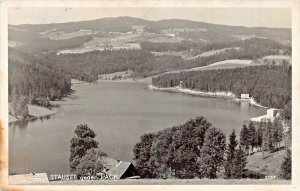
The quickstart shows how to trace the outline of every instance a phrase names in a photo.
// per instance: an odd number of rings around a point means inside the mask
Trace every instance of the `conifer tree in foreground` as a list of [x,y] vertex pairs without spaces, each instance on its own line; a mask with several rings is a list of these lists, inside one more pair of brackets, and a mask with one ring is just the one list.
[[283,161],[281,165],[280,176],[281,178],[289,180],[291,179],[292,174],[291,169],[292,171],[292,159],[291,152],[292,151],[288,150],[287,149],[286,156]]
[[251,152],[253,152],[254,147],[257,146],[257,141],[256,139],[257,135],[255,127],[253,123],[251,121],[248,127],[248,135],[249,141],[248,139],[249,143],[250,147],[251,145]]
[[222,165],[224,160],[224,153],[226,146],[226,140],[225,136],[220,130],[213,127],[207,130],[205,134],[204,144],[200,151],[199,173],[199,177],[202,178],[206,178],[213,179],[217,178],[217,173]]
[[249,144],[250,146],[249,139],[250,141],[249,136],[249,130],[246,125],[243,125],[243,127],[240,133],[240,144],[243,150],[248,153],[249,149]]
[[235,155],[237,145],[238,145],[236,138],[235,130],[233,130],[229,137],[229,141],[226,152],[226,160],[224,164],[225,172],[225,177],[228,178],[232,178],[233,163]]
[[273,139],[275,144],[275,148],[279,148],[280,147],[280,143],[283,139],[283,126],[281,120],[279,118],[275,118],[273,125]]
[[231,178],[238,179],[240,179],[244,177],[246,171],[245,167],[246,167],[247,160],[247,156],[245,152],[239,146],[239,149],[235,151],[234,158],[232,162],[232,165]]
[[260,151],[261,151],[263,140],[263,130],[261,124],[259,124],[259,126],[256,132],[256,136],[257,134],[256,139],[256,144],[259,150]]

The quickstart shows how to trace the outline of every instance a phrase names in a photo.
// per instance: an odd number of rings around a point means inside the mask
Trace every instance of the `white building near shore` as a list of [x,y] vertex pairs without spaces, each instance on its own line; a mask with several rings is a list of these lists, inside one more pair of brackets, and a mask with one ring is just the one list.
[[250,95],[248,94],[241,94],[241,99],[250,99]]
[[275,118],[280,116],[280,112],[281,110],[279,109],[271,108],[267,110],[267,114],[265,115],[264,115],[257,117],[251,118],[250,121],[259,122],[264,122],[269,121],[273,122]]

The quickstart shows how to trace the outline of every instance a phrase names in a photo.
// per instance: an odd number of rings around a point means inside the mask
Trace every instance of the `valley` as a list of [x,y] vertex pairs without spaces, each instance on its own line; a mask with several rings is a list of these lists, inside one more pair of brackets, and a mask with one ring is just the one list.
[[[179,178],[253,178],[253,172],[261,173],[261,177],[270,175],[279,169],[285,153],[278,146],[283,139],[281,123],[258,122],[253,124],[248,120],[265,114],[267,109],[272,108],[280,113],[280,121],[291,124],[292,64],[291,28],[278,28],[231,26],[179,19],[149,20],[125,16],[63,23],[8,25],[8,70],[9,76],[8,89],[10,109],[9,139],[10,149],[10,161],[9,174],[18,174],[31,172],[68,173],[72,171],[77,172],[77,164],[85,165],[86,160],[95,160],[106,153],[110,158],[136,165],[141,178],[169,179],[168,177]],[[212,168],[208,158],[201,156],[210,156],[210,148],[219,155],[218,169],[211,174],[205,171]],[[77,141],[85,141],[86,137],[88,142],[95,138],[95,149],[99,146],[102,150],[90,150],[88,156]],[[231,175],[224,162],[252,170]],[[233,141],[232,162],[225,151],[230,141]],[[276,160],[274,169],[263,169],[272,158]],[[69,152],[73,145],[78,156],[71,156]],[[80,138],[81,129],[90,131],[90,135],[83,134]],[[260,149],[269,153],[268,157],[262,157]],[[91,131],[84,123],[95,129]],[[256,151],[250,154],[250,147]],[[223,161],[225,155],[229,161]],[[49,149],[54,153],[49,156]],[[255,163],[262,163],[258,168]]]

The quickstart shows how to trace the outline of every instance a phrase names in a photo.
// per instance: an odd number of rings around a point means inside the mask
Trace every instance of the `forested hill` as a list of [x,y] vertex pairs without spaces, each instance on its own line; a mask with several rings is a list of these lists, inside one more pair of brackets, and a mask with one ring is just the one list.
[[236,46],[242,47],[240,50],[228,50],[225,52],[206,57],[199,57],[194,59],[186,60],[179,56],[168,55],[160,56],[154,56],[148,49],[157,48],[160,50],[174,48],[178,45],[178,48],[189,46],[190,44],[185,45],[185,42],[177,43],[164,43],[164,46],[159,46],[160,43],[145,43],[142,50],[128,50],[124,49],[118,50],[113,50],[95,51],[76,54],[48,54],[44,59],[50,61],[58,68],[61,68],[73,78],[89,82],[92,82],[96,80],[98,75],[103,74],[131,70],[134,72],[134,77],[138,78],[152,76],[165,72],[186,69],[196,67],[205,66],[220,61],[232,59],[247,59],[254,60],[268,55],[277,54],[280,50],[286,54],[291,54],[291,48],[268,39],[260,39],[254,38],[249,40],[235,42],[230,44],[222,43],[203,45],[199,46],[199,49],[194,48],[194,51],[199,53],[220,48]]
[[291,101],[291,66],[282,66],[262,65],[264,66],[259,66],[231,69],[213,70],[189,72],[183,72],[175,74],[165,74],[152,79],[152,84],[159,87],[173,87],[178,85],[182,81],[183,88],[187,88],[207,92],[217,92],[221,91],[232,92],[238,96],[243,93],[250,94],[259,103],[264,106],[283,109],[285,105]]
[[[33,53],[49,52],[58,51],[64,49],[79,47],[88,42],[94,43],[95,40],[101,44],[109,39],[113,39],[117,36],[123,35],[123,39],[128,33],[134,33],[138,31],[137,27],[143,28],[141,34],[129,40],[130,43],[138,43],[156,38],[156,41],[172,39],[169,35],[176,34],[175,41],[184,40],[191,42],[196,42],[202,44],[221,42],[232,42],[256,37],[269,39],[285,45],[291,45],[291,28],[266,28],[254,27],[232,26],[219,25],[195,21],[175,19],[153,21],[130,17],[119,17],[115,18],[108,18],[86,21],[63,23],[41,24],[9,25],[8,39],[19,44],[18,48],[26,52]],[[187,51],[193,47],[188,46]]]
[[17,99],[21,96],[25,96],[31,100],[42,97],[47,97],[51,99],[60,99],[64,95],[70,92],[71,80],[70,76],[66,75],[64,72],[52,65],[52,63],[46,60],[41,60],[33,56],[12,48],[9,48],[8,53],[8,63],[9,61],[8,70],[9,83],[8,87],[10,99],[13,99],[12,96]]

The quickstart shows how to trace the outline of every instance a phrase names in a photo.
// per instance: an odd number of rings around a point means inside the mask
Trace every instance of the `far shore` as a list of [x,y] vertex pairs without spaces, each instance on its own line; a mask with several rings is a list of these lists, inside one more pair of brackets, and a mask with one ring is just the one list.
[[110,80],[99,79],[98,82],[121,82],[119,83],[126,82],[140,82],[144,83],[151,84],[152,80],[152,75],[151,77],[141,78],[135,78],[129,77],[124,79],[120,79]]
[[250,103],[250,104],[255,106],[264,108],[268,108],[257,103],[253,98],[247,99],[241,99],[237,97],[234,93],[230,92],[210,92],[198,91],[190,89],[185,88],[181,88],[177,86],[175,87],[169,87],[165,88],[157,87],[153,85],[149,85],[148,88],[151,90],[163,91],[167,92],[182,93],[189,95],[192,95],[206,97],[211,97],[222,98],[233,99],[237,101],[244,101]]

